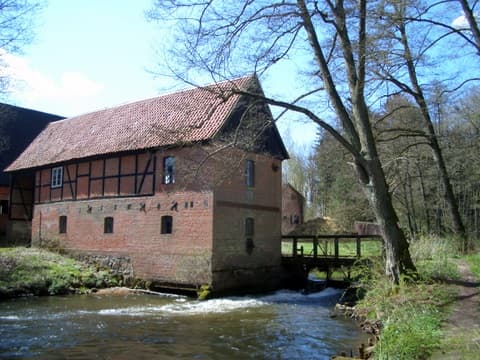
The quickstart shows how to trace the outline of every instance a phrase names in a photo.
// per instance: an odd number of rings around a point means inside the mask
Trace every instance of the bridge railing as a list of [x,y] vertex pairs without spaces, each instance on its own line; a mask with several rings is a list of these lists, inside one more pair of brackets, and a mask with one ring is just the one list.
[[362,256],[378,256],[382,254],[383,244],[381,236],[375,235],[341,234],[335,234],[331,235],[300,235],[282,236],[282,257],[302,257],[325,258],[359,258]]

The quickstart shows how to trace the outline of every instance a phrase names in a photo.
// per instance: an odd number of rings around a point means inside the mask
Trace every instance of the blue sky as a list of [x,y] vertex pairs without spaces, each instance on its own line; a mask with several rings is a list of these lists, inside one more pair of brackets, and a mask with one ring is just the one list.
[[[137,0],[133,1],[121,0],[50,0],[37,18],[37,24],[33,43],[23,48],[23,55],[4,54],[3,58],[9,67],[9,72],[14,80],[10,96],[2,101],[20,106],[65,116],[72,116],[145,98],[153,97],[171,89],[171,85],[154,77],[148,70],[155,69],[157,56],[155,49],[157,43],[162,41],[162,34],[156,25],[146,21],[144,14],[151,4],[151,0]],[[313,141],[316,133],[314,124],[293,123],[284,120],[277,124],[285,137],[292,137],[294,143],[310,145]],[[269,80],[262,83],[267,95],[271,87],[278,90],[278,85]]]

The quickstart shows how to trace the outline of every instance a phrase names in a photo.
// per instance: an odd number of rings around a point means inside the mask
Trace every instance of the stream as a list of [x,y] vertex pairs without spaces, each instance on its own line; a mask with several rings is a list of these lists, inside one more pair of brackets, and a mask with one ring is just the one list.
[[284,290],[267,295],[236,297],[198,301],[187,297],[172,295],[81,295],[19,298],[0,302],[0,359],[220,359],[328,359],[344,350],[348,355],[351,349],[357,349],[361,342],[366,342],[366,335],[361,333],[358,324],[341,316],[334,318],[330,317],[330,312],[341,294],[340,290],[328,288],[322,292],[306,295],[297,292]]

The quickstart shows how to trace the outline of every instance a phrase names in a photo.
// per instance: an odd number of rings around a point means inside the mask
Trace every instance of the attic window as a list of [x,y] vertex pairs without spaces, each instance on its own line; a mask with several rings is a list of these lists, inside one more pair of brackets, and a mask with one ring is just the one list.
[[62,186],[63,184],[63,167],[59,166],[61,167],[58,167],[52,168],[51,173],[51,188],[57,188]]
[[163,183],[166,184],[174,184],[175,182],[175,176],[174,172],[175,158],[171,156],[167,156],[169,157],[164,157],[163,162]]

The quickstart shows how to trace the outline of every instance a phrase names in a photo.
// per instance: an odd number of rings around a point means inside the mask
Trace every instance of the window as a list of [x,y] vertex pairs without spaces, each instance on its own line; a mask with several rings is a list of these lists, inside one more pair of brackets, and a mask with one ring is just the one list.
[[252,218],[246,218],[245,221],[245,236],[248,237],[253,237],[254,235],[254,219]]
[[254,176],[255,170],[254,172],[255,166],[255,164],[253,160],[246,160],[245,175],[245,179],[247,187],[254,187]]
[[8,204],[9,204],[8,200],[0,200],[0,213],[1,215],[5,215],[8,214]]
[[59,233],[61,234],[65,234],[67,231],[67,216],[60,216],[59,219]]
[[171,234],[173,229],[173,220],[172,216],[162,216],[161,219],[161,234]]
[[51,188],[57,188],[62,186],[63,180],[63,167],[54,167],[56,168],[52,168],[51,175]]
[[249,255],[253,252],[254,246],[253,235],[254,237],[254,219],[252,218],[246,218],[245,221],[245,227],[246,247],[246,251]]
[[114,225],[114,221],[113,217],[105,217],[104,220],[104,233],[113,233]]
[[175,182],[175,176],[174,172],[175,158],[170,156],[169,157],[165,157],[163,160],[163,183],[166,184],[174,184]]

